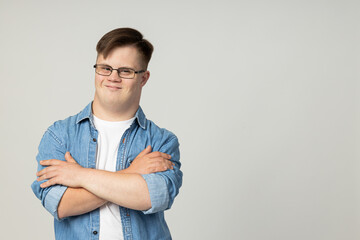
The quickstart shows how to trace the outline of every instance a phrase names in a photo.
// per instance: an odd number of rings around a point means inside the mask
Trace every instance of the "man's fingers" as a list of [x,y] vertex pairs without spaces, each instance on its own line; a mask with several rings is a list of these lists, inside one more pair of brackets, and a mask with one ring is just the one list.
[[36,175],[39,177],[43,175],[51,172],[55,170],[54,167],[50,166],[51,167],[47,167],[43,169],[42,170],[37,172]]
[[38,175],[38,177],[42,175],[46,172],[47,168],[46,168],[42,170],[37,172],[36,175],[37,177]]
[[62,163],[63,163],[63,161],[55,159],[52,159],[48,160],[43,160],[39,162],[42,166],[45,166],[58,165]]
[[158,152],[153,152],[148,154],[148,157],[152,158],[156,158],[161,157],[167,159],[171,159],[171,155],[164,153],[160,152],[156,151]]
[[173,167],[172,162],[167,160],[164,160],[162,164],[163,171],[165,171],[171,169],[172,171]]
[[173,167],[173,163],[170,161],[163,159],[164,160],[159,161],[156,168],[156,172],[160,172],[169,170],[170,168],[172,171]]
[[160,157],[158,158],[152,158],[154,168],[156,169],[155,172],[160,171],[165,171],[169,169],[173,169],[174,163],[166,159]]
[[76,163],[75,159],[71,156],[70,152],[66,152],[65,157],[66,161],[69,162]]
[[53,178],[55,175],[56,177],[56,173],[53,171],[49,172],[47,172],[43,174],[39,175],[39,178],[38,176],[37,181],[40,181]]
[[41,184],[40,185],[41,188],[44,188],[57,184],[57,182],[56,178],[53,178]]
[[41,170],[36,173],[36,177],[37,175],[38,177],[50,172],[54,171],[55,169],[53,168],[56,168],[52,166],[54,165],[49,165],[49,167],[47,167]]
[[169,161],[167,161],[168,165],[168,169],[173,169],[173,168],[175,164],[173,162]]

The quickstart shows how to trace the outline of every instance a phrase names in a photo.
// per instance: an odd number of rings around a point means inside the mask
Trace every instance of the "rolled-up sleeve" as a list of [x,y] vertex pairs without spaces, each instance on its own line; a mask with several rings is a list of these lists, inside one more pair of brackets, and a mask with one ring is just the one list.
[[43,206],[58,220],[60,220],[58,217],[58,213],[57,211],[59,203],[63,195],[67,188],[66,186],[59,185],[55,185],[49,190],[44,200]]
[[[39,185],[47,180],[44,180],[39,182],[36,180],[32,183],[31,187],[33,191],[37,198],[41,200],[42,205],[59,221],[57,210],[60,201],[63,195],[67,188],[68,187],[60,185],[56,185],[46,188],[41,188]],[[55,159],[64,160],[65,151],[65,147],[62,145],[61,141],[52,131],[48,129],[44,134],[41,141],[38,149],[38,153],[36,157],[38,164],[37,172],[45,168],[45,167],[39,164],[41,160]]]
[[170,209],[177,195],[182,184],[182,180],[183,174],[180,169],[181,166],[180,159],[179,143],[177,137],[173,134],[160,148],[158,151],[166,153],[171,155],[171,161],[176,164],[173,169],[162,172],[147,174],[142,175],[145,180],[147,184],[150,196],[151,204],[151,208],[142,212],[145,214],[150,214],[165,210]]

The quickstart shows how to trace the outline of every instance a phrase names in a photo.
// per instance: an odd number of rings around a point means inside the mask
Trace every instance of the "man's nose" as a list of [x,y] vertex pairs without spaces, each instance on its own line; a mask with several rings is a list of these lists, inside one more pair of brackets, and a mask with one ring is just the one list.
[[119,76],[118,71],[114,69],[109,77],[109,80],[114,81],[121,81],[122,80]]

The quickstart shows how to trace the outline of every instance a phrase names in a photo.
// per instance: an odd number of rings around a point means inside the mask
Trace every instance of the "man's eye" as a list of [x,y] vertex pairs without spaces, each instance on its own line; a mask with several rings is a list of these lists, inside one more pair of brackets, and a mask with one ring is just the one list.
[[109,67],[102,67],[102,69],[107,71],[111,71],[111,68]]
[[131,70],[129,69],[122,69],[121,72],[125,74],[130,74],[131,72]]

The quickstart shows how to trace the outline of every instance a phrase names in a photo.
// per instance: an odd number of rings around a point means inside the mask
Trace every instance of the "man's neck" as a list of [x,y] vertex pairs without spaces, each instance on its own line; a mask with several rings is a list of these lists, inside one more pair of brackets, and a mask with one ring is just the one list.
[[139,105],[135,106],[135,105],[131,107],[124,109],[118,106],[104,106],[97,101],[94,100],[92,104],[92,113],[98,118],[107,121],[123,121],[128,120],[134,117],[138,108],[139,108]]

